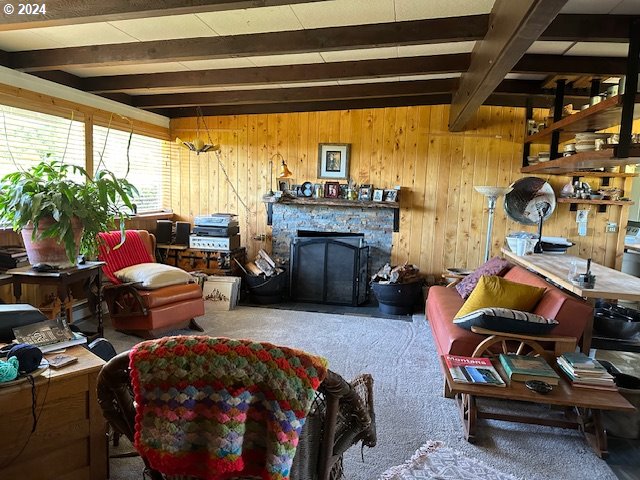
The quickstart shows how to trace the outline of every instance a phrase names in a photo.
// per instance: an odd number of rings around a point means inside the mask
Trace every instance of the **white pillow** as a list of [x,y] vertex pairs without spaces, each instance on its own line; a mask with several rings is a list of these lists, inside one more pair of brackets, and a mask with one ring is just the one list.
[[193,281],[192,275],[179,268],[159,263],[141,263],[118,270],[114,274],[117,278],[123,282],[131,282],[136,283],[139,288],[146,289],[155,289],[168,286],[182,284],[187,284]]

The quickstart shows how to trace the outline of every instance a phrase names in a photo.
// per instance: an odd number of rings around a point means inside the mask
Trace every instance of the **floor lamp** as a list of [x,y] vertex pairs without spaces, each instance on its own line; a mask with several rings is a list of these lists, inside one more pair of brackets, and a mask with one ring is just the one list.
[[497,198],[505,195],[511,191],[513,187],[476,186],[473,186],[475,190],[486,197],[488,201],[489,218],[488,219],[486,241],[484,260],[485,264],[489,260],[491,243],[492,231],[494,218],[494,214],[497,201]]

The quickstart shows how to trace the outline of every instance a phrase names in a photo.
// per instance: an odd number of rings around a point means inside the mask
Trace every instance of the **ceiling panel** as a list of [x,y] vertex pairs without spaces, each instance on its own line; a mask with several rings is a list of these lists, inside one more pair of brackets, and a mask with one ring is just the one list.
[[626,57],[628,54],[628,44],[624,43],[587,42],[577,42],[565,55],[576,56],[614,57]]
[[275,55],[267,56],[258,56],[250,57],[247,59],[256,66],[269,66],[286,65],[299,64],[322,63],[325,61],[319,53],[303,53],[301,54]]
[[557,55],[561,55],[573,46],[575,42],[547,41],[536,41],[531,45],[527,51],[527,53],[534,54],[542,54]]
[[276,7],[270,7],[214,12],[200,13],[196,15],[201,19],[219,35],[234,35],[280,31],[299,30],[303,28],[300,22],[289,6],[278,6]]
[[245,68],[254,66],[250,59],[245,57],[241,57],[237,58],[217,59],[186,61],[180,62],[186,69],[193,70],[222,69],[231,68]]
[[357,79],[343,80],[339,80],[337,83],[340,85],[365,84],[368,83],[376,83],[395,82],[399,81],[400,77],[380,77],[376,78]]
[[439,0],[395,0],[396,20],[400,21],[421,19],[471,15],[490,13],[495,0],[449,0],[445,1]]
[[399,81],[407,81],[426,80],[430,80],[452,78],[458,78],[463,74],[461,73],[451,73],[433,74],[411,75],[403,76],[399,77]]
[[508,73],[505,77],[505,79],[524,80],[543,80],[545,79],[549,76],[545,74],[528,74],[512,73]]
[[468,53],[472,51],[476,43],[475,41],[467,41],[463,42],[458,42],[434,44],[414,45],[397,46],[399,57],[420,56],[438,55],[462,53]]
[[[339,81],[319,81],[317,82],[302,82],[282,84],[278,86],[285,88],[297,88],[310,87],[331,86],[335,86],[339,85]],[[254,88],[264,88],[264,84],[263,86],[254,86]]]
[[352,50],[348,50],[327,52],[320,52],[323,58],[326,62],[347,61],[351,61],[382,58],[398,58],[398,52],[397,47],[379,47],[381,48],[376,48]]
[[173,39],[188,37],[197,37],[214,36],[218,34],[214,31],[195,14],[189,15],[179,15],[168,17],[159,17],[118,21],[108,22],[113,26],[133,37],[141,41],[147,41]]
[[136,38],[130,36],[113,26],[105,22],[98,23],[63,26],[49,27],[37,29],[38,33],[56,43],[61,44],[66,47],[85,46],[89,45],[110,44],[136,42]]
[[606,14],[610,12],[622,1],[620,0],[569,0],[562,9],[560,13],[563,14]]
[[145,64],[102,67],[70,68],[65,68],[66,72],[82,77],[105,76],[119,75],[140,74],[167,72],[184,71],[187,69],[178,62],[173,62],[169,63]]
[[636,0],[623,0],[609,13],[617,14],[640,15],[640,1]]
[[308,3],[292,5],[291,8],[305,29],[337,26],[391,22],[395,19],[394,0],[334,0],[329,2]]
[[53,48],[63,46],[57,42],[53,42],[48,38],[41,35],[36,31],[32,29],[27,30],[19,30],[0,32],[0,49],[8,52],[30,50]]

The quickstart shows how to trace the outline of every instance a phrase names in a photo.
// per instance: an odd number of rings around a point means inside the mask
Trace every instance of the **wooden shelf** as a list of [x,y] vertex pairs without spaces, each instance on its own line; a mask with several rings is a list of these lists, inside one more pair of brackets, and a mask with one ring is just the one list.
[[[525,143],[542,143],[548,141],[554,131],[560,131],[560,142],[564,142],[573,138],[575,133],[601,130],[619,125],[621,119],[623,95],[618,95],[607,99],[574,114],[563,118],[537,133],[525,137]],[[640,118],[640,108],[634,108],[634,119]],[[636,95],[636,106],[640,106],[640,95]]]
[[616,172],[588,171],[572,171],[566,172],[562,175],[573,177],[582,177],[605,178],[619,178],[636,177],[640,174],[636,173]]
[[333,198],[313,198],[307,197],[285,198],[284,197],[279,199],[276,203],[286,204],[309,205],[316,205],[342,207],[361,208],[383,208],[398,209],[400,206],[398,202],[389,202],[385,201],[381,202],[367,201],[352,200]]
[[635,203],[632,201],[626,201],[620,200],[616,201],[612,200],[595,200],[572,198],[568,198],[561,197],[557,198],[557,203],[580,204],[584,204],[607,205],[624,205],[629,206]]
[[[583,152],[549,161],[521,168],[521,173],[543,173],[561,175],[566,175],[581,169],[585,170],[618,166],[640,163],[640,144],[634,144],[630,151],[630,156],[627,158],[616,158],[616,149],[607,149],[600,151]],[[613,172],[610,176],[614,176]]]

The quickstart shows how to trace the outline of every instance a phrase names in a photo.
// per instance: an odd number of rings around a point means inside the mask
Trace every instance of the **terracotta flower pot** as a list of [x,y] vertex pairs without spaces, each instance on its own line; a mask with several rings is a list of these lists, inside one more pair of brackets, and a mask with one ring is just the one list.
[[[45,263],[60,268],[69,268],[75,266],[76,262],[71,262],[67,256],[64,244],[53,238],[47,238],[33,241],[32,236],[34,228],[33,224],[29,223],[21,231],[30,264],[33,265],[40,263]],[[81,237],[84,229],[79,219],[75,217],[72,221],[72,226],[74,237],[74,241],[77,246],[76,255],[77,257]],[[39,226],[39,233],[45,230],[55,223],[55,220],[51,217],[40,219]]]

